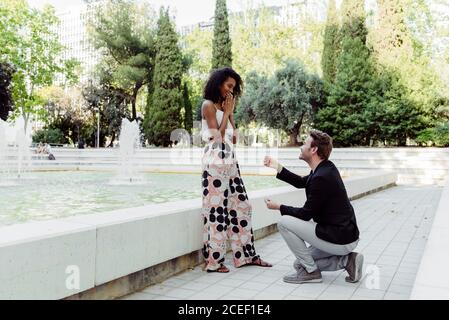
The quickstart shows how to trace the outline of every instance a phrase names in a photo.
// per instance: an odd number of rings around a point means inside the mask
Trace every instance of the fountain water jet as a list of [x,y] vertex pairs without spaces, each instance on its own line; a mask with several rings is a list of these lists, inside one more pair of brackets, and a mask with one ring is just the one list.
[[1,183],[9,185],[14,183],[23,178],[24,173],[31,170],[31,151],[30,153],[31,137],[24,131],[24,119],[21,117],[12,125],[0,119],[0,179],[4,181]]
[[7,125],[4,121],[0,119],[0,185],[4,184],[5,183],[1,181],[5,179],[9,172],[8,155],[8,144],[6,135]]
[[146,183],[142,178],[138,176],[138,167],[136,150],[140,147],[141,141],[141,135],[139,125],[136,120],[131,122],[126,118],[122,120],[121,130],[119,137],[119,161],[117,173],[117,176],[112,179],[111,184],[117,185],[128,184],[139,184]]

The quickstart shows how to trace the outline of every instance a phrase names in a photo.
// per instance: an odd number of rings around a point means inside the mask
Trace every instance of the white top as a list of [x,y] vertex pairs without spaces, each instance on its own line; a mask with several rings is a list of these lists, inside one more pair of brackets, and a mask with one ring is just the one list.
[[[209,128],[206,120],[202,118],[202,124],[201,133],[203,141],[208,142],[209,142],[209,138],[213,136],[213,134],[209,132]],[[227,127],[225,131],[225,140],[229,140],[232,144],[233,131],[233,129],[232,125],[228,119]],[[218,126],[220,126],[223,120],[223,118],[224,112],[220,110],[215,107],[216,109],[216,117]]]

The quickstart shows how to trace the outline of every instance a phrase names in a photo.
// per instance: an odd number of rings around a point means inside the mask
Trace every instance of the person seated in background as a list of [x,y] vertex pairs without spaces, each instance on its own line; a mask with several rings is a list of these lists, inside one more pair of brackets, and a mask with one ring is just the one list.
[[51,147],[47,142],[44,147],[44,149],[43,149],[45,154],[51,154]]
[[48,159],[51,160],[56,160],[54,155],[52,154],[52,150],[50,144],[46,143],[45,145],[44,152],[46,154],[48,154]]
[[85,143],[83,139],[81,138],[78,143],[78,149],[84,149],[85,147]]
[[39,143],[36,148],[35,153],[38,154],[42,154],[43,152],[43,146],[42,142],[39,142]]

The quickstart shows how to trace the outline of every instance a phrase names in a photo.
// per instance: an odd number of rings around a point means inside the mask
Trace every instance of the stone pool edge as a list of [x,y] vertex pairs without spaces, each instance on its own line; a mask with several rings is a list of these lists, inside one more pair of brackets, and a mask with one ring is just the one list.
[[[152,284],[158,283],[171,276],[201,263],[201,252],[202,242],[200,213],[201,199],[195,199],[163,204],[153,205],[137,208],[116,210],[111,212],[17,225],[0,228],[0,280],[2,284],[0,291],[0,299],[113,299],[129,294]],[[276,231],[276,224],[279,217],[266,209],[263,199],[267,196],[286,204],[297,205],[305,200],[304,192],[289,186],[255,191],[249,193],[254,212],[253,219],[255,237],[259,239]],[[380,172],[363,176],[348,178],[345,182],[349,197],[353,199],[396,185],[397,175],[393,172]]]

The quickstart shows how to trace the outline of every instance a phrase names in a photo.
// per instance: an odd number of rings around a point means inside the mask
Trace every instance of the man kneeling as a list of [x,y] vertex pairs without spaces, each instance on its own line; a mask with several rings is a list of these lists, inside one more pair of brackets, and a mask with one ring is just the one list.
[[[279,210],[282,216],[278,225],[279,231],[296,258],[294,263],[295,273],[284,277],[284,282],[295,283],[307,283],[322,282],[321,271],[334,271],[344,269],[348,272],[347,282],[357,283],[362,277],[363,255],[354,251],[359,241],[359,232],[353,207],[348,198],[347,193],[339,172],[335,165],[328,160],[332,150],[332,138],[325,133],[313,129],[301,148],[299,158],[307,162],[311,169],[309,176],[301,177],[289,171],[271,157],[267,156],[264,161],[264,165],[278,170],[277,178],[290,184],[297,188],[305,188],[307,200],[302,208],[293,207],[276,203],[269,199],[265,199],[268,209]],[[308,248],[306,242],[311,245]]]

